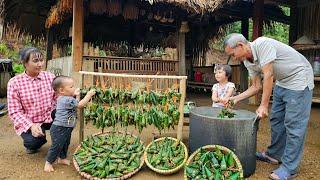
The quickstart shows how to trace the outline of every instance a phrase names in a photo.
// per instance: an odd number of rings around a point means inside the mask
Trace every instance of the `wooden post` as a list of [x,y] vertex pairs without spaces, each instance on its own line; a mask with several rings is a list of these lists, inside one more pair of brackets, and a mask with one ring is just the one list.
[[297,26],[298,20],[297,22],[298,13],[297,4],[297,0],[291,0],[290,3],[290,21],[289,38],[289,45],[292,45],[297,39]]
[[83,0],[74,0],[73,3],[73,17],[72,36],[72,46],[73,68],[73,72],[77,72],[81,70],[83,54],[83,22],[84,24],[83,15]]
[[0,16],[0,39],[1,41],[3,37],[4,25],[3,27],[3,22],[4,22],[2,18]]
[[[241,92],[245,91],[248,87],[248,71],[246,67],[244,66],[243,62],[241,62],[240,69],[240,90]],[[241,32],[246,39],[250,38],[249,37],[249,19],[243,19],[241,22]]]
[[181,79],[180,82],[180,87],[179,87],[181,95],[180,103],[179,108],[180,115],[179,120],[177,132],[177,138],[178,140],[182,140],[182,135],[184,120],[184,105],[186,94],[186,79]]
[[257,0],[254,2],[253,23],[253,35],[252,39],[254,40],[259,37],[262,36],[263,27],[264,11],[264,0]]
[[47,36],[46,34],[47,44],[46,51],[47,55],[46,53],[46,58],[45,69],[47,69],[48,60],[51,60],[52,59],[53,45],[53,29],[51,28],[47,30]]
[[178,35],[178,49],[179,65],[179,74],[180,76],[185,75],[186,75],[186,64],[185,60],[186,62],[185,55],[185,33],[181,32],[179,32]]
[[241,22],[241,32],[243,36],[247,39],[249,39],[249,19],[242,19]]
[[[253,30],[252,39],[254,40],[261,36],[262,36],[263,28],[264,9],[264,0],[257,0],[254,2],[253,23]],[[257,94],[249,98],[249,104],[257,105],[260,103],[260,99],[261,97],[260,93]],[[250,81],[249,79],[248,81]],[[249,83],[250,85],[250,82]]]
[[[80,123],[79,134],[79,145],[84,139],[84,110],[85,109],[81,108],[78,114],[79,119]],[[81,78],[81,88],[85,87],[84,86],[84,74],[80,74]]]

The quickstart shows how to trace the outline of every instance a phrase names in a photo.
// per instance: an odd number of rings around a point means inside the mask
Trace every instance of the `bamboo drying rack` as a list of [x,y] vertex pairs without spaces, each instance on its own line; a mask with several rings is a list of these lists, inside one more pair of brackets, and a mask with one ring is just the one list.
[[[180,114],[178,126],[177,131],[177,139],[182,140],[182,133],[184,117],[183,107],[184,105],[186,94],[186,84],[187,76],[178,76],[156,75],[144,75],[124,74],[106,73],[98,72],[94,72],[80,71],[80,84],[82,89],[86,86],[90,86],[94,85],[94,78],[95,77],[100,79],[95,79],[95,80],[99,80],[103,83],[107,82],[113,85],[112,88],[123,88],[129,83],[133,81],[140,82],[152,82],[152,86],[150,88],[153,90],[159,90],[169,88],[174,84],[179,84],[179,91],[181,94],[181,98],[179,104],[179,110]],[[80,123],[79,138],[80,142],[82,142],[84,138],[84,122],[83,109],[81,109],[79,116]],[[85,79],[85,76],[89,76],[88,75],[92,77]]]

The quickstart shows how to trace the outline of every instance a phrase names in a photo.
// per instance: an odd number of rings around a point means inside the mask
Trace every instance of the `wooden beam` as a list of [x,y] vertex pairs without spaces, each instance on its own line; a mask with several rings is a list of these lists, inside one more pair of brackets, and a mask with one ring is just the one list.
[[180,82],[180,85],[179,90],[181,94],[181,97],[179,105],[179,110],[180,114],[179,119],[177,133],[177,138],[178,140],[182,140],[182,135],[184,120],[184,104],[186,96],[186,79],[182,79]]
[[185,33],[178,32],[178,50],[179,66],[179,75],[182,76],[186,75],[186,64],[185,60],[186,62],[185,53]]
[[222,21],[213,22],[212,25],[215,26],[219,26],[227,24],[230,24],[238,21],[242,19],[239,18],[233,18],[229,19],[226,19]]
[[319,0],[306,0],[300,1],[301,0],[297,1],[297,7],[301,8],[302,7],[311,6],[315,4],[319,3]]
[[[243,92],[248,89],[248,71],[246,67],[245,67],[243,63],[241,63],[240,70],[240,91]],[[249,19],[243,19],[241,22],[241,32],[246,39],[250,38],[249,37]]]
[[243,36],[247,39],[249,38],[249,19],[242,19],[241,24],[241,32]]
[[73,15],[72,42],[72,58],[73,58],[72,62],[73,68],[73,72],[77,72],[81,70],[83,53],[83,26],[84,22],[83,17],[83,0],[74,0],[73,3]]
[[52,30],[51,28],[47,30],[47,34],[46,39],[47,41],[46,54],[47,52],[46,57],[46,67],[44,68],[47,68],[47,64],[48,60],[51,60],[52,59],[53,45],[53,28]]
[[[80,111],[78,111],[78,115],[80,123],[79,132],[79,145],[84,139],[84,108],[80,108]],[[79,84],[81,84],[81,88],[84,88],[84,76],[85,78],[84,74],[81,74],[79,73],[81,77],[81,81],[80,79],[81,83]]]
[[298,23],[297,19],[298,15],[297,0],[291,0],[290,13],[290,21],[289,38],[289,45],[292,45],[297,39],[297,23]]
[[3,37],[4,27],[4,23],[2,22],[4,22],[2,18],[0,16],[0,41],[1,41]]
[[[262,36],[263,28],[264,4],[264,0],[257,0],[254,2],[253,17],[253,29],[252,40],[254,40],[261,36]],[[257,105],[260,103],[259,100],[261,96],[258,92],[257,94],[249,98],[249,104]],[[248,81],[252,81],[250,79],[250,77]],[[250,86],[250,83],[249,84]]]
[[[236,18],[240,19],[244,19],[248,18],[253,17],[253,15],[251,9],[249,9],[245,12],[244,13],[240,6],[239,8],[235,9],[227,8],[221,8],[217,13],[230,17],[230,16]],[[264,13],[264,19],[270,20],[286,24],[290,24],[290,18],[291,17],[280,14],[278,14],[274,12],[269,10],[265,10]]]
[[253,35],[252,39],[254,40],[259,37],[262,36],[263,27],[264,9],[264,0],[257,0],[254,2],[253,19]]

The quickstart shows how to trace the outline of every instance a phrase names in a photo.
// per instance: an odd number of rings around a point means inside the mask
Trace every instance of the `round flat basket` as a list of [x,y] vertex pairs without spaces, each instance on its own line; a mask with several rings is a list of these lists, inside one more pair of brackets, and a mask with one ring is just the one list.
[[[133,171],[129,173],[123,175],[123,176],[115,178],[101,178],[95,177],[87,173],[83,172],[80,171],[80,168],[77,161],[76,160],[74,156],[73,157],[73,164],[75,168],[83,178],[93,180],[122,180],[127,179],[131,177],[135,174],[141,169],[144,164],[144,158],[142,154],[140,164],[138,168],[137,168]],[[94,134],[93,136],[106,136],[109,134],[114,133],[121,134],[125,134],[125,132],[120,132],[122,131],[117,132],[113,132],[109,131],[107,132]],[[73,155],[75,155],[80,148],[81,148],[81,143],[76,149]],[[136,138],[138,137],[132,134],[127,133],[127,135],[128,135],[132,136]],[[140,143],[144,143],[141,141],[140,139]]]
[[[152,142],[148,144],[148,145],[145,150],[144,155],[144,159],[146,163],[147,166],[152,170],[160,174],[167,175],[172,174],[177,172],[182,168],[183,168],[188,158],[188,152],[187,148],[183,142],[181,140],[180,142],[180,146],[181,144],[184,150],[184,159],[182,163],[178,166],[173,169],[167,170],[163,170],[157,169],[153,166],[151,164],[148,159],[147,152],[147,151],[150,147],[152,144]],[[166,138],[174,141],[177,142],[177,140],[176,138],[168,137],[161,137],[163,138],[159,138],[154,141],[155,142],[161,141],[165,139]]]
[[[185,165],[186,166],[187,166],[194,161],[193,160],[195,157],[201,150],[202,149],[209,151],[213,151],[217,149],[220,149],[222,153],[226,154],[231,152],[233,158],[235,162],[236,166],[240,173],[239,176],[240,179],[244,179],[243,176],[243,169],[240,161],[236,155],[229,149],[223,146],[219,145],[207,145],[199,148],[194,152],[192,154],[189,158]],[[187,176],[186,169],[185,167],[184,172],[184,179],[186,180],[190,179]]]

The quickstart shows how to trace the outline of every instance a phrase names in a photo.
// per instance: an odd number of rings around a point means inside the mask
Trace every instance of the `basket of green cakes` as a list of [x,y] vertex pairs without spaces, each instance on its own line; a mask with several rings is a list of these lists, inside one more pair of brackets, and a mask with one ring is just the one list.
[[88,136],[77,148],[73,156],[73,163],[76,169],[80,174],[83,177],[87,179],[110,179],[115,180],[126,179],[132,176],[140,170],[144,163],[143,154],[144,150],[144,146],[142,141],[137,137],[131,134],[122,132],[109,132],[105,133]]
[[223,146],[217,145],[208,145],[200,148],[195,151],[189,158],[186,164],[184,171],[184,180],[193,179],[222,179],[235,180],[239,180],[243,179],[243,171],[242,166],[239,160],[235,154],[229,149]]
[[187,148],[184,144],[184,143],[174,138],[170,137],[163,137],[152,141],[146,148],[145,152],[144,153],[144,158],[147,166],[154,171],[158,173],[166,175],[175,173],[179,171],[184,165],[188,158],[188,153]]

